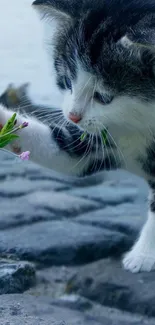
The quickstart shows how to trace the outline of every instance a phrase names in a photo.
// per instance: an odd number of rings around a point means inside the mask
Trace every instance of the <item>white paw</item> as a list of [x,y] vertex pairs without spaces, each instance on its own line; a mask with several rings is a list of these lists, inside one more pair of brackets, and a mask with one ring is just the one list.
[[155,252],[154,250],[154,254],[150,254],[150,252],[149,251],[144,253],[143,250],[139,250],[139,249],[135,247],[130,252],[126,254],[123,260],[123,265],[125,269],[131,271],[132,273],[141,272],[146,271],[144,272],[149,272],[154,269],[155,269]]

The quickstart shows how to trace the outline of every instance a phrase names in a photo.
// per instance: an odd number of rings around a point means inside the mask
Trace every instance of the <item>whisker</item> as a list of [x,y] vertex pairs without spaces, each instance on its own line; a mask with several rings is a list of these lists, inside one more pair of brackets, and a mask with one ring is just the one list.
[[86,147],[84,154],[80,160],[72,167],[72,169],[76,168],[87,156],[87,153],[88,155],[90,151],[89,148],[90,143],[91,145],[90,138],[89,140]]
[[83,166],[83,171],[86,164],[87,164],[90,158],[91,153],[91,149],[93,145],[93,141],[91,136],[90,135],[88,146],[88,150],[85,156],[85,159],[87,155],[87,157],[86,161]]
[[105,157],[104,151],[104,147],[102,139],[102,134],[99,128],[98,127],[98,132],[100,137],[102,152],[102,158],[101,163],[99,167],[99,170],[97,171],[100,171],[104,161]]
[[84,87],[82,85],[81,87],[77,94],[76,99],[77,100],[78,100],[85,89],[88,84],[92,78],[92,77],[91,75],[85,84]]
[[95,169],[97,157],[98,149],[97,135],[95,131],[93,134],[93,139],[95,139],[95,154],[94,161],[92,166],[92,170]]
[[125,168],[127,168],[126,163],[125,157],[124,156],[122,152],[117,144],[112,136],[108,130],[107,131],[108,135],[110,136],[113,142],[116,147],[117,151],[118,150],[120,162],[122,161],[122,158],[124,163],[125,164]]
[[99,125],[102,125],[100,126],[104,129],[106,129],[108,135],[111,139],[115,146],[118,151],[119,155],[120,162],[122,162],[122,158],[125,165],[125,169],[126,167],[126,163],[125,158],[123,154],[118,145],[109,131],[104,125],[104,124],[100,122]]
[[[110,168],[111,170],[111,166],[110,153],[111,152],[113,155],[117,166],[117,161],[116,157],[117,157],[114,150],[113,149],[113,148],[110,141],[108,137],[107,136],[106,141],[108,141],[108,144],[110,148],[110,152],[109,152],[108,147],[107,149],[106,143],[104,143],[104,147],[107,153],[107,155],[109,162]],[[102,133],[100,130],[101,138],[102,143],[103,143],[102,134]],[[108,130],[104,127],[104,130],[105,128],[108,134]],[[116,148],[117,150],[117,147]]]

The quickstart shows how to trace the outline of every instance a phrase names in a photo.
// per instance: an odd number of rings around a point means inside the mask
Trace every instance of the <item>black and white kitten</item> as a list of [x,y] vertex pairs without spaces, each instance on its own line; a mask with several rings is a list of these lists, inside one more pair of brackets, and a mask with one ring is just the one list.
[[[155,44],[155,4],[154,0],[72,0],[35,0],[34,5],[45,18],[55,20],[57,24],[57,29],[54,41],[54,61],[57,77],[57,84],[64,92],[63,112],[47,112],[50,117],[50,123],[46,123],[32,116],[27,118],[29,126],[21,132],[19,141],[8,148],[13,151],[16,146],[20,147],[21,151],[30,150],[32,160],[42,165],[61,172],[79,176],[88,175],[99,170],[122,168],[141,176],[150,184],[150,202],[147,222],[144,226],[138,240],[132,249],[123,259],[124,268],[133,272],[144,271],[151,271],[155,266],[155,142],[154,138],[155,134],[155,53],[153,45]],[[0,112],[0,124],[4,124],[13,113],[1,107]],[[107,130],[107,139],[103,142],[102,133],[103,128]],[[18,118],[19,124],[26,119],[19,113]],[[87,131],[87,135],[81,138],[83,131]],[[61,127],[58,126],[61,119]]]

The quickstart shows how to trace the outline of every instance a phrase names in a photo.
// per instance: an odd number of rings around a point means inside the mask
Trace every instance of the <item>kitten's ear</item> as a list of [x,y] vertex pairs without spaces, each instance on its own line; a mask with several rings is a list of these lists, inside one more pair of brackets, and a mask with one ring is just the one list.
[[140,19],[136,24],[129,26],[126,32],[126,35],[119,40],[118,42],[122,44],[123,46],[128,47],[134,45],[147,47],[154,46],[155,44],[155,13],[150,13],[152,14],[147,14]]
[[153,14],[147,14],[134,26],[129,30],[128,36],[133,43],[136,43],[144,45],[144,46],[155,45],[155,13],[151,13]]
[[73,17],[72,12],[72,8],[68,0],[35,0],[32,4],[32,5],[39,13],[41,18],[44,19],[53,19],[57,21],[60,25],[63,25],[72,21]]

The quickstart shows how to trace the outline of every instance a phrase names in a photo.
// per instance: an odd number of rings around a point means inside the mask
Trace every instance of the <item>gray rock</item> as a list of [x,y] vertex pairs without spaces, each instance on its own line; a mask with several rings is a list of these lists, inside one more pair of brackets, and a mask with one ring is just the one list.
[[45,266],[48,265],[79,264],[88,262],[112,255],[119,255],[131,245],[131,241],[129,237],[124,234],[106,229],[102,229],[87,225],[81,225],[77,223],[65,220],[63,221],[41,222],[28,226],[2,231],[0,231],[0,252],[3,256],[10,254],[19,258],[38,262]]
[[[92,317],[90,317],[79,312],[73,311],[69,309],[65,308],[60,308],[53,305],[52,304],[49,298],[43,297],[36,297],[28,295],[6,295],[0,297],[1,312],[0,313],[0,325],[5,324],[4,320],[10,322],[9,325],[19,325],[23,324],[34,325],[87,325],[101,325],[100,321]],[[111,325],[112,323],[106,320],[105,325]],[[1,318],[3,323],[1,324]]]
[[28,289],[30,287],[34,285],[36,280],[35,275],[35,270],[32,264],[24,262],[16,262],[12,263],[6,262],[7,263],[1,262],[0,267],[0,294],[21,293]]
[[28,325],[68,325],[64,322],[58,322],[49,318],[49,316],[47,316],[45,320],[41,318],[37,317],[30,317],[24,316],[26,317],[18,316],[14,316],[12,320],[12,316],[10,317],[4,317],[3,321],[0,324],[1,325],[19,325],[23,324]]
[[94,186],[91,186],[87,188],[81,188],[71,189],[69,192],[76,196],[80,196],[97,200],[97,201],[101,202],[106,205],[111,205],[117,206],[117,205],[125,202],[128,203],[133,203],[136,201],[147,200],[147,189],[146,191],[144,187],[144,193],[142,193],[140,189],[136,186],[132,185],[128,186],[124,186],[121,182],[116,185],[114,182],[104,182],[103,184]]
[[[95,175],[93,175],[86,177],[82,177],[84,178],[70,176],[59,173],[52,170],[50,170],[46,169],[34,164],[35,168],[39,171],[37,175],[37,179],[40,180],[46,180],[44,179],[50,180],[54,180],[64,184],[67,186],[85,187],[93,185],[102,183],[104,179],[104,173],[100,173]],[[27,176],[30,179],[34,181],[36,176],[32,174],[28,173]],[[34,165],[31,162],[30,166]]]
[[[124,313],[121,315],[119,311],[103,307],[103,309],[99,308],[92,311],[94,312],[94,316],[88,312],[82,313],[78,311],[53,305],[49,297],[42,297],[44,296],[37,297],[29,295],[24,294],[22,295],[4,295],[0,296],[0,325],[19,325],[23,324],[28,325],[104,325],[146,325],[154,325],[154,319],[150,319],[144,318]],[[98,315],[95,314],[98,312]]]
[[[34,165],[28,162],[25,165],[25,162],[18,164],[12,159],[2,160],[1,159],[1,152],[0,155],[0,179],[1,181],[6,180],[12,180],[16,178],[17,177],[22,177],[23,179],[28,178],[26,179],[31,179],[32,174],[33,176],[33,180],[39,179],[40,174],[41,172],[40,167],[39,169],[37,165]],[[46,177],[45,179],[47,179]]]
[[52,299],[56,300],[60,298],[64,294],[66,286],[66,284],[71,277],[75,274],[74,267],[70,266],[53,266],[51,267],[38,269],[37,272],[37,279],[36,286],[31,288],[26,292],[30,294],[31,295],[40,296],[40,295],[48,297],[48,296]]
[[[57,219],[61,219],[65,217],[74,217],[81,212],[89,211],[99,207],[99,203],[84,199],[75,197],[61,192],[57,193],[50,189],[47,192],[47,188],[43,190],[44,184],[46,187],[46,183],[50,185],[48,181],[43,181],[39,181],[41,189],[39,192],[39,184],[37,185],[37,181],[31,182],[33,186],[29,186],[29,180],[21,181],[23,188],[23,193],[22,191],[22,187],[16,188],[16,184],[18,187],[18,181],[13,182],[14,184],[12,188],[9,188],[9,184],[12,181],[3,182],[8,184],[4,188],[4,195],[8,192],[12,195],[20,197],[9,198],[0,198],[1,209],[0,220],[0,230],[13,227],[20,226],[25,224],[29,224],[37,222]],[[36,185],[36,191],[30,194],[23,195],[25,190],[26,192],[26,183],[28,186],[30,192]],[[54,187],[56,182],[51,181]],[[19,195],[18,190],[20,193]],[[22,195],[20,198],[21,193]]]
[[56,214],[51,211],[47,211],[49,210],[42,207],[32,207],[30,204],[29,206],[25,200],[25,196],[21,198],[11,199],[3,199],[0,203],[1,207],[0,222],[0,230],[11,228],[24,225],[29,224],[35,223],[41,221],[53,220],[57,218]]
[[107,182],[111,182],[115,184],[115,186],[118,186],[119,184],[126,186],[130,187],[133,186],[137,188],[141,189],[141,192],[145,192],[148,191],[148,186],[145,180],[142,178],[134,174],[131,174],[131,173],[124,170],[117,169],[119,170],[114,170],[106,172],[104,172],[104,181]]
[[76,275],[73,276],[68,282],[66,289],[66,293],[76,293],[101,304],[105,306],[114,307],[121,310],[125,310],[134,313],[150,316],[155,316],[155,289],[154,291],[155,283],[155,272],[134,274],[127,272],[122,268],[121,263],[110,259],[106,260],[103,260],[81,267],[80,268]]
[[39,181],[37,180],[33,181],[26,179],[21,178],[17,177],[19,178],[5,180],[0,182],[0,199],[3,198],[7,197],[8,198],[13,198],[25,195],[32,192],[42,190],[46,190],[50,191],[55,190],[65,190],[68,188],[62,183],[60,183],[55,181],[51,181],[45,180]]
[[67,193],[56,193],[53,191],[36,191],[35,193],[27,195],[24,199],[28,206],[47,209],[50,211],[55,212],[58,214],[62,214],[67,216],[68,217],[69,215],[73,217],[74,216],[82,212],[95,210],[95,209],[100,207],[99,203],[89,200],[82,198],[75,197]]
[[65,294],[67,295],[63,295],[54,301],[53,300],[53,305],[54,305],[62,307],[66,307],[72,309],[78,310],[81,311],[85,311],[91,309],[93,307],[93,303],[89,300],[85,298],[75,294],[70,294],[72,295]]
[[92,213],[88,213],[82,214],[74,219],[78,222],[81,224],[86,224],[109,229],[109,230],[122,232],[127,234],[134,240],[138,233],[138,232],[146,220],[147,208],[145,204],[134,204],[124,203],[116,206],[118,207],[108,206],[103,209],[95,211]]
[[97,200],[102,201],[102,203],[112,205],[116,205],[125,202],[132,202],[135,200],[135,196],[138,192],[135,190],[130,190],[125,188],[125,190],[123,189],[119,189],[119,191],[115,191],[113,188],[109,188],[109,186],[105,187],[105,183],[104,185],[93,186],[88,188],[88,189],[79,188],[77,189],[71,190],[72,195],[80,196],[88,198],[96,199]]

